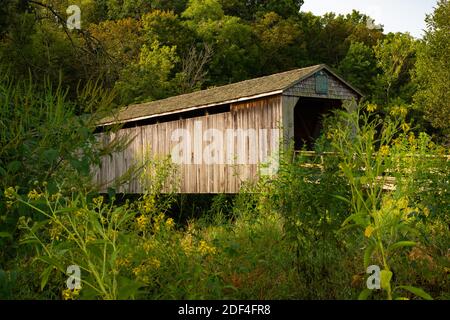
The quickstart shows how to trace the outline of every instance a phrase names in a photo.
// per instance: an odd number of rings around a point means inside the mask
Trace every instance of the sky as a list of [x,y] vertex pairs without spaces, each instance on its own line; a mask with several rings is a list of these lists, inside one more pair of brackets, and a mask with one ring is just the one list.
[[375,24],[383,24],[385,33],[392,32],[408,32],[416,38],[421,38],[424,34],[423,30],[426,29],[425,18],[426,14],[432,13],[435,6],[438,0],[304,0],[304,4],[300,10],[306,12],[310,11],[316,15],[322,15],[328,12],[334,12],[338,14],[344,14],[351,13],[353,9],[357,10],[372,17],[375,21]]

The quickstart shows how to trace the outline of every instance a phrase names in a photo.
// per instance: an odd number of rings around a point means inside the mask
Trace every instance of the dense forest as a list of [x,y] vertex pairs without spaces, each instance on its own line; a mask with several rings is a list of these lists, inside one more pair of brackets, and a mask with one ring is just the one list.
[[[357,11],[345,15],[327,14],[321,17],[301,10],[303,0],[4,0],[0,7],[0,299],[341,299],[450,298],[450,238],[449,234],[450,192],[450,89],[450,1],[440,0],[426,20],[427,28],[422,40],[405,33],[386,33],[369,16]],[[125,147],[125,139],[102,146],[95,137],[97,120],[125,105],[155,100],[317,64],[326,64],[365,95],[355,113],[339,111],[326,121],[323,134],[316,144],[316,152],[334,152],[337,157],[295,158],[287,149],[277,179],[260,181],[243,189],[237,196],[219,195],[207,199],[160,192],[172,165],[165,161],[153,163],[148,192],[138,198],[116,195],[114,189],[103,195],[92,182],[92,168],[99,165],[101,158]],[[365,286],[367,265],[381,265],[381,290],[368,290]],[[80,265],[82,274],[82,289],[66,288],[67,266]],[[377,179],[388,172],[399,181],[394,191],[384,192]],[[81,27],[75,28],[67,23],[75,11],[66,9],[75,4],[80,8]],[[301,163],[321,160],[323,170],[315,171]],[[315,176],[320,183],[309,183],[305,177]]]

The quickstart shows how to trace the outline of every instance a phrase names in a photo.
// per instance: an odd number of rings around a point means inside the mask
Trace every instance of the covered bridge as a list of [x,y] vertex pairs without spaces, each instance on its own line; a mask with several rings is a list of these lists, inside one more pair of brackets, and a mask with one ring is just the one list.
[[[125,107],[113,116],[100,120],[99,128],[121,123],[121,128],[116,134],[99,133],[99,137],[106,143],[116,135],[128,135],[135,138],[124,151],[105,158],[95,176],[96,182],[106,187],[116,178],[120,176],[136,161],[142,160],[143,154],[149,151],[152,155],[170,156],[172,161],[177,164],[180,184],[177,190],[181,193],[237,193],[243,181],[256,178],[258,174],[273,173],[277,168],[277,156],[281,139],[293,139],[297,149],[305,144],[310,145],[320,134],[322,116],[334,108],[339,108],[345,100],[360,99],[362,94],[334,73],[325,65],[316,65],[232,84],[168,98],[162,100]],[[138,180],[131,180],[117,191],[127,193],[141,193],[143,189]],[[263,163],[267,164],[263,171],[259,171]]]

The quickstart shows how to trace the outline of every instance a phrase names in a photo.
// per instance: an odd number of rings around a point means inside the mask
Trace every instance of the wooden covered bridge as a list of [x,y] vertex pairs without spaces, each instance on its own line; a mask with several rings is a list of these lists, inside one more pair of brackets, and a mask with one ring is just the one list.
[[[281,139],[293,139],[297,148],[305,144],[311,144],[320,134],[322,116],[334,108],[339,108],[345,100],[359,99],[363,95],[324,65],[318,65],[276,74],[142,104],[125,107],[113,116],[101,120],[99,124],[100,128],[121,123],[121,129],[114,134],[100,133],[98,137],[106,143],[118,135],[127,135],[135,138],[124,151],[105,158],[95,176],[96,182],[106,187],[125,172],[134,163],[141,160],[146,151],[156,156],[170,156],[172,161],[177,164],[180,184],[178,189],[179,193],[237,193],[243,181],[257,177],[261,163],[267,163],[267,170],[277,168],[277,156]],[[122,186],[118,191],[126,193],[142,193],[142,187],[136,178]]]

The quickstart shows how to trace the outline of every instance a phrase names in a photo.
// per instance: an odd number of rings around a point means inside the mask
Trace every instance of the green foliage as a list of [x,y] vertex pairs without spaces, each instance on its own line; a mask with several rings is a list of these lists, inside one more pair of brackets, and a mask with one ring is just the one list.
[[115,86],[120,96],[121,102],[125,104],[136,102],[156,100],[167,96],[167,92],[171,90],[171,85],[169,77],[174,66],[180,60],[176,53],[176,47],[161,46],[158,41],[154,41],[150,47],[143,45],[139,55],[139,61],[131,64],[122,70],[120,77]]
[[419,87],[415,97],[415,101],[417,108],[425,113],[425,118],[436,128],[444,129],[445,133],[449,129],[450,117],[450,107],[449,103],[450,99],[448,87],[448,80],[450,77],[450,67],[448,57],[450,54],[450,37],[448,27],[448,22],[450,18],[450,2],[445,0],[440,0],[434,14],[428,16],[426,20],[427,24],[427,31],[423,41],[419,46],[416,68],[416,80]]
[[[421,289],[410,286],[399,286],[393,278],[393,269],[400,271],[400,266],[395,266],[393,262],[402,263],[398,251],[405,253],[403,248],[416,247],[420,241],[426,241],[420,235],[417,225],[428,218],[429,211],[420,200],[419,194],[431,191],[436,202],[442,192],[447,193],[448,184],[441,190],[426,190],[426,184],[417,175],[425,174],[434,181],[441,179],[441,169],[435,170],[434,158],[443,158],[439,151],[423,133],[419,142],[409,132],[409,125],[404,122],[404,116],[391,112],[394,117],[387,117],[381,120],[378,116],[371,117],[360,110],[352,112],[337,111],[337,116],[332,123],[328,136],[340,162],[338,166],[351,188],[351,197],[342,200],[352,205],[352,214],[343,222],[341,231],[357,226],[363,227],[365,239],[364,268],[372,264],[382,265],[381,276],[381,286],[388,299],[399,298],[397,290],[408,288],[410,292],[427,299],[431,297]],[[447,158],[439,166],[447,167]],[[389,187],[389,178],[394,179],[393,186]],[[440,209],[446,211],[445,203]],[[431,161],[425,157],[432,157]],[[373,107],[368,106],[372,111]]]
[[[382,103],[388,104],[392,101],[393,92],[397,93],[398,96],[402,87],[409,85],[411,78],[411,70],[414,66],[416,47],[414,39],[408,34],[395,33],[397,34],[391,34],[385,39],[379,42],[374,48],[378,66],[384,72],[378,76],[379,83],[383,91],[383,98]],[[411,102],[405,99],[405,102]]]
[[351,44],[346,56],[340,63],[338,70],[343,77],[345,79],[356,86],[365,94],[372,92],[377,74],[378,74],[377,63],[373,50],[368,46],[363,43],[355,42]]

